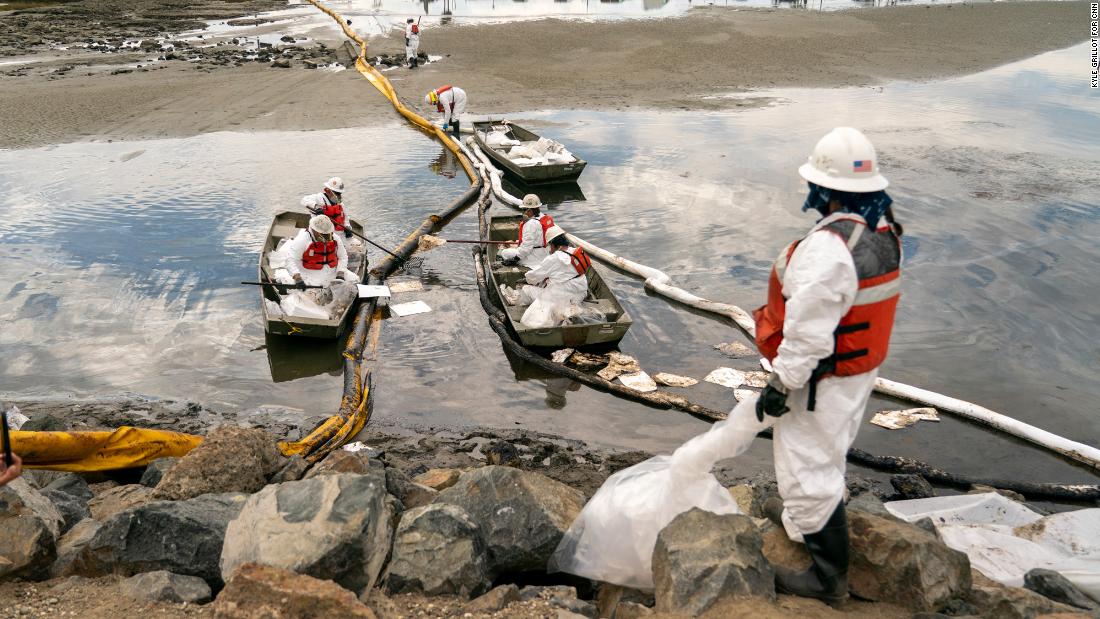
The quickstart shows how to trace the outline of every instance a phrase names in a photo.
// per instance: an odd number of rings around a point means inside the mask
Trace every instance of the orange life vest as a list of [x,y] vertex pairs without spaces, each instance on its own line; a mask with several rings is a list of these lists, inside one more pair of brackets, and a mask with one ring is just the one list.
[[[537,246],[540,248],[545,248],[548,243],[546,236],[547,231],[554,225],[554,221],[551,216],[547,214],[548,215],[543,215],[537,220],[540,224],[542,229],[542,244]],[[520,225],[519,230],[519,235],[517,241],[518,242],[522,243],[523,228],[527,221],[523,221]]]
[[[812,382],[831,375],[846,376],[861,374],[878,367],[886,359],[896,308],[900,295],[900,240],[891,228],[870,232],[863,220],[855,217],[841,217],[821,228],[837,235],[849,248],[856,268],[859,286],[853,306],[842,318],[834,332],[835,344],[833,354],[820,362],[813,375]],[[782,252],[771,270],[766,304],[753,312],[756,329],[756,343],[762,355],[770,361],[776,357],[783,337],[786,298],[781,290],[783,274],[800,240],[792,243]]]
[[345,216],[342,204],[339,203],[331,205],[327,204],[322,207],[322,214],[330,218],[334,225],[335,231],[343,231],[345,227]]
[[[440,97],[443,93],[447,91],[452,90],[453,87],[450,85],[446,85],[439,88],[434,91],[436,96],[437,112],[444,113],[444,108]],[[450,106],[452,112],[453,112],[455,103],[453,97]]]
[[591,260],[581,247],[575,247],[572,252],[569,252],[572,265],[578,274],[576,278],[586,274],[591,267]]
[[337,242],[334,240],[327,242],[315,241],[310,244],[302,255],[302,264],[303,268],[311,270],[321,270],[325,265],[335,269],[338,265],[337,246]]

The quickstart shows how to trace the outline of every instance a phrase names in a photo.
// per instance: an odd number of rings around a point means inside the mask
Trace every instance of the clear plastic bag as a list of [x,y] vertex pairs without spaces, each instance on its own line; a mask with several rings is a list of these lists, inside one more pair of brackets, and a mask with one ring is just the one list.
[[563,313],[562,320],[564,324],[580,325],[581,324],[600,324],[608,321],[605,314],[593,305],[581,302],[579,305],[575,303],[568,306]]
[[738,404],[727,420],[717,423],[707,432],[688,441],[669,456],[657,456],[612,475],[589,501],[562,539],[549,562],[549,569],[623,586],[647,590],[653,588],[651,559],[658,533],[679,514],[695,507],[718,514],[740,513],[736,502],[710,471],[716,462],[743,452],[763,426],[754,418],[755,397]]

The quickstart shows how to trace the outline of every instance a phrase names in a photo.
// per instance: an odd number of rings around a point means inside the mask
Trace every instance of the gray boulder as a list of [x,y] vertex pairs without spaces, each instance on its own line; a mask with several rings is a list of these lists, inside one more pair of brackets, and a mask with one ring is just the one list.
[[57,491],[65,493],[82,500],[85,503],[92,499],[94,495],[90,487],[82,477],[74,473],[65,473],[48,484],[44,489],[50,491]]
[[222,582],[219,561],[228,523],[239,514],[248,496],[241,494],[228,493],[206,495],[183,501],[157,501],[131,508],[108,518],[85,547],[79,561],[80,575],[97,576],[111,573],[126,576],[148,571],[163,570],[202,578],[215,589],[220,589]]
[[141,478],[139,483],[144,486],[151,488],[156,488],[163,479],[164,475],[179,463],[179,458],[173,457],[163,457],[155,460],[148,464]]
[[463,474],[455,485],[440,492],[433,503],[455,505],[465,510],[480,527],[488,548],[490,568],[492,572],[545,570],[549,558],[567,529],[583,507],[586,498],[580,491],[540,474],[503,466],[487,466]]
[[1024,588],[1009,587],[985,577],[979,573],[975,573],[973,586],[967,598],[971,607],[984,618],[995,619],[1031,619],[1043,615],[1058,613],[1078,613],[1078,609],[1052,600],[1044,596]]
[[61,535],[65,533],[82,520],[92,516],[88,506],[87,500],[60,490],[55,490],[47,488],[40,493],[51,502],[61,515],[63,520],[60,530]]
[[969,561],[965,554],[947,547],[936,535],[915,526],[874,516],[864,512],[848,511],[852,552],[849,575],[849,587],[851,592],[866,600],[891,602],[921,611],[937,611],[952,599],[965,596],[971,585],[971,573]]
[[16,577],[30,579],[46,577],[56,554],[56,545],[64,518],[50,501],[24,479],[18,478],[0,488],[0,578]]
[[92,518],[102,522],[117,514],[134,507],[151,502],[153,490],[144,486],[135,484],[112,487],[97,495],[89,501],[88,505]]
[[278,470],[268,481],[269,484],[277,484],[289,481],[296,481],[301,479],[309,469],[310,465],[301,455],[296,454],[288,458],[285,458],[282,465]]
[[119,586],[123,594],[136,599],[150,601],[180,603],[206,603],[212,599],[212,593],[210,587],[202,578],[177,574],[167,571],[160,570],[138,574],[122,581]]
[[699,615],[723,600],[748,597],[760,597],[775,600],[774,571],[762,554],[763,544],[762,537],[750,518],[742,515],[720,515],[695,508],[677,516],[658,535],[652,561],[657,611],[662,612],[676,612]]
[[277,567],[323,579],[333,580],[346,588],[359,592],[375,584],[389,552],[392,538],[394,510],[381,474],[367,475],[336,474],[270,486],[250,497],[237,518],[229,526],[220,562],[221,572],[228,579],[239,565],[251,562]]
[[488,569],[487,552],[479,527],[463,509],[452,505],[436,504],[416,508],[404,513],[396,532],[390,564],[386,578],[387,589],[393,593],[401,593],[419,591],[428,595],[455,594],[467,597],[479,595],[489,589],[491,581]]
[[1025,574],[1024,581],[1024,588],[1037,593],[1051,600],[1086,610],[1100,610],[1100,605],[1058,572],[1049,569],[1035,568]]
[[75,525],[58,540],[56,558],[50,569],[50,576],[53,578],[69,576],[76,574],[80,571],[80,559],[86,546],[93,538],[101,526],[100,522],[90,518],[86,518]]
[[247,493],[257,492],[265,486],[269,477],[276,472],[282,463],[275,439],[263,429],[220,426],[211,431],[199,446],[182,458],[165,475],[154,491],[153,497],[157,499],[183,500],[210,493],[242,492]]
[[887,511],[882,500],[872,493],[866,492],[850,500],[846,506],[849,514],[853,511],[860,511],[883,518],[897,521],[897,518]]

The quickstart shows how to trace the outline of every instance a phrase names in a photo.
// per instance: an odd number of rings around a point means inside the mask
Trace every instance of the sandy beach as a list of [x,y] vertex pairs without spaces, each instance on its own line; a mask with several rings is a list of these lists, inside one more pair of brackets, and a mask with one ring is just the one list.
[[[606,22],[579,22],[548,19],[508,24],[453,26],[425,30],[420,50],[445,58],[415,71],[399,68],[386,73],[405,98],[418,101],[421,92],[445,83],[461,84],[470,94],[472,114],[513,113],[537,109],[624,109],[628,108],[720,110],[761,104],[761,99],[719,96],[777,87],[824,87],[873,85],[895,80],[929,80],[975,72],[1085,40],[1086,30],[1077,27],[1088,8],[1084,2],[1033,2],[894,7],[831,12],[700,8],[681,18]],[[294,60],[289,68],[270,68],[267,63],[191,62],[171,60],[121,73],[105,70],[104,63],[132,62],[135,58],[122,55],[84,59],[72,57],[0,68],[0,148],[18,148],[71,141],[184,136],[219,130],[323,129],[358,126],[396,119],[386,102],[353,70],[336,73],[308,69],[305,61]],[[404,42],[397,35],[371,39],[371,54],[398,53]],[[12,36],[0,36],[0,54],[36,52],[24,37],[13,52]],[[0,14],[0,32],[11,34],[27,15]],[[315,60],[338,60],[331,50],[341,43],[334,24],[328,51],[314,54]],[[84,7],[91,14],[113,10],[111,2],[97,2]],[[68,37],[80,36],[80,26],[74,25],[62,31]],[[209,7],[199,10],[197,17],[209,17]],[[538,70],[533,70],[533,57],[541,58]]]

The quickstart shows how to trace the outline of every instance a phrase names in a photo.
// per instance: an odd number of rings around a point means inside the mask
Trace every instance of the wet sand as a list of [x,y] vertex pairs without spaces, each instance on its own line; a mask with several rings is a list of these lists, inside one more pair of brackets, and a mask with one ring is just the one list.
[[[420,50],[447,57],[413,72],[402,68],[385,73],[404,96],[417,101],[420,93],[446,82],[461,85],[470,93],[471,113],[511,113],[534,109],[730,109],[761,104],[763,100],[721,95],[775,87],[802,86],[818,87],[872,85],[891,80],[927,80],[975,72],[1082,41],[1086,30],[1080,26],[1088,10],[1085,2],[1028,2],[968,5],[914,6],[832,12],[700,8],[683,18],[589,23],[551,19],[495,25],[452,26],[424,31]],[[22,76],[0,75],[0,148],[19,148],[69,141],[184,136],[218,130],[327,129],[396,121],[387,103],[353,71],[337,73],[306,69],[296,61],[289,70],[253,65],[216,67],[169,60],[150,70],[113,75],[68,59],[31,66]],[[399,52],[403,42],[397,35],[372,41],[371,54]],[[54,74],[61,64],[77,67]],[[334,24],[330,44],[339,41]]]

